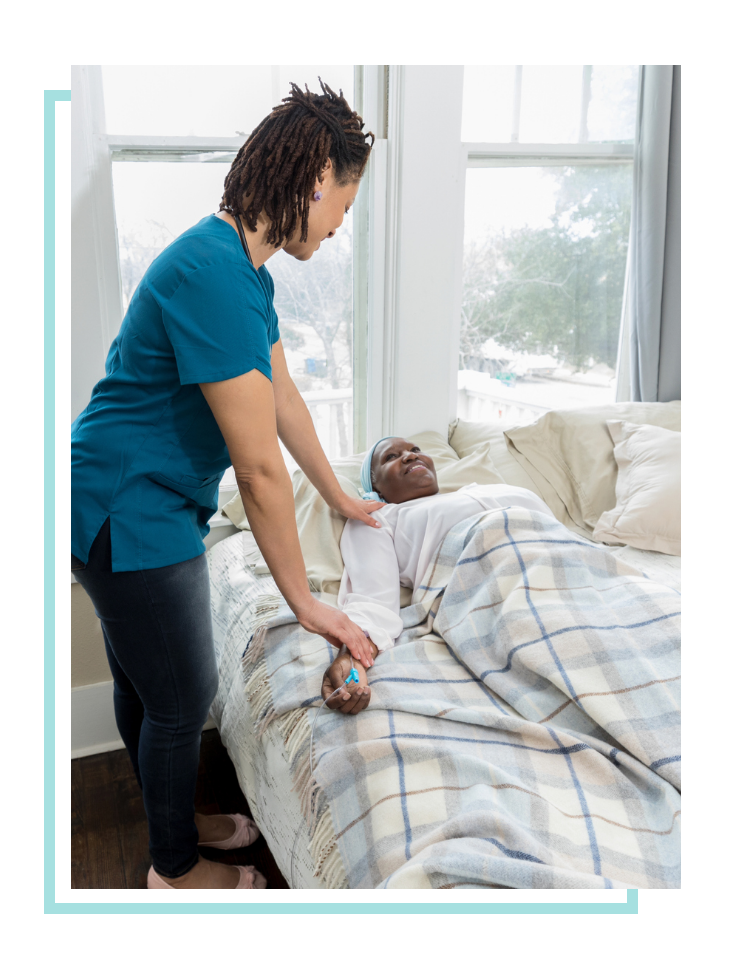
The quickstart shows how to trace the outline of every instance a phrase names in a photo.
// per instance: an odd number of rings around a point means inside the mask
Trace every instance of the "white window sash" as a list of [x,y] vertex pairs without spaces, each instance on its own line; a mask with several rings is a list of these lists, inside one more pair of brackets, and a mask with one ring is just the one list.
[[634,156],[634,145],[619,143],[526,144],[514,143],[463,143],[463,149],[467,159],[466,166],[469,168],[505,166],[593,165],[632,163]]

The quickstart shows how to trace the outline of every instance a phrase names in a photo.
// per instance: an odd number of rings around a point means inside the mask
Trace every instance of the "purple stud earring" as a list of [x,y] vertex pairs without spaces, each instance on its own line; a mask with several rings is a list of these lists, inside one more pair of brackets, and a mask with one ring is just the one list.
[[323,195],[321,191],[316,191],[314,194],[314,199],[315,201],[319,201],[321,200]]

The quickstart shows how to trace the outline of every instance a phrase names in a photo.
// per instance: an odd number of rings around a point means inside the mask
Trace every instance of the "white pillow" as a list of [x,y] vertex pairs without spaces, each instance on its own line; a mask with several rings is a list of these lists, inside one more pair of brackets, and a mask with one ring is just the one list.
[[593,532],[593,538],[598,542],[628,544],[638,549],[654,551],[679,556],[681,552],[681,433],[650,425],[610,420],[607,425],[615,446],[614,455],[618,468],[616,484],[616,506],[600,515]]
[[547,412],[530,425],[506,430],[505,435],[511,452],[538,486],[538,492],[560,521],[579,534],[590,538],[600,516],[616,504],[615,487],[617,469],[611,437],[607,427],[607,418],[629,423],[653,425],[675,431],[681,431],[680,402],[658,403],[626,403],[621,403]]
[[503,483],[528,489],[542,498],[544,497],[536,483],[519,463],[508,448],[504,431],[516,426],[515,422],[493,421],[478,422],[457,419],[450,423],[448,442],[462,460],[483,448],[488,447],[490,461]]

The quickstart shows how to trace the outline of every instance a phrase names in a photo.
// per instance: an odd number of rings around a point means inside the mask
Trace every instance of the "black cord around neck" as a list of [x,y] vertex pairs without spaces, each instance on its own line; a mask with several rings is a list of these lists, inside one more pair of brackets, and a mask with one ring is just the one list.
[[245,253],[250,263],[253,265],[253,261],[248,246],[245,236],[240,217],[237,213],[232,216],[234,216],[237,226],[238,233]]

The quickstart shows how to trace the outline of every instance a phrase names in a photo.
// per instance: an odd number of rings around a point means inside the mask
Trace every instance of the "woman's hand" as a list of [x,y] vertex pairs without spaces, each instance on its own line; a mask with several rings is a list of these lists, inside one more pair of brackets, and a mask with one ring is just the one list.
[[370,513],[383,507],[386,503],[372,500],[358,499],[343,492],[337,498],[329,501],[330,507],[347,518],[361,521],[374,528],[381,528],[381,524],[371,517]]
[[[371,692],[368,686],[366,672],[362,666],[354,662],[350,655],[342,652],[324,672],[321,693],[325,701],[337,689],[344,686],[343,690],[336,694],[326,703],[327,708],[336,710],[346,714],[354,715],[366,708],[370,702]],[[352,667],[356,667],[359,677],[359,684],[351,683],[347,686],[343,685],[349,674]]]
[[345,645],[349,653],[365,668],[371,667],[374,663],[372,651],[375,646],[359,627],[353,623],[346,614],[312,597],[305,609],[294,610],[298,621],[308,632],[319,634],[336,647],[340,648]]

